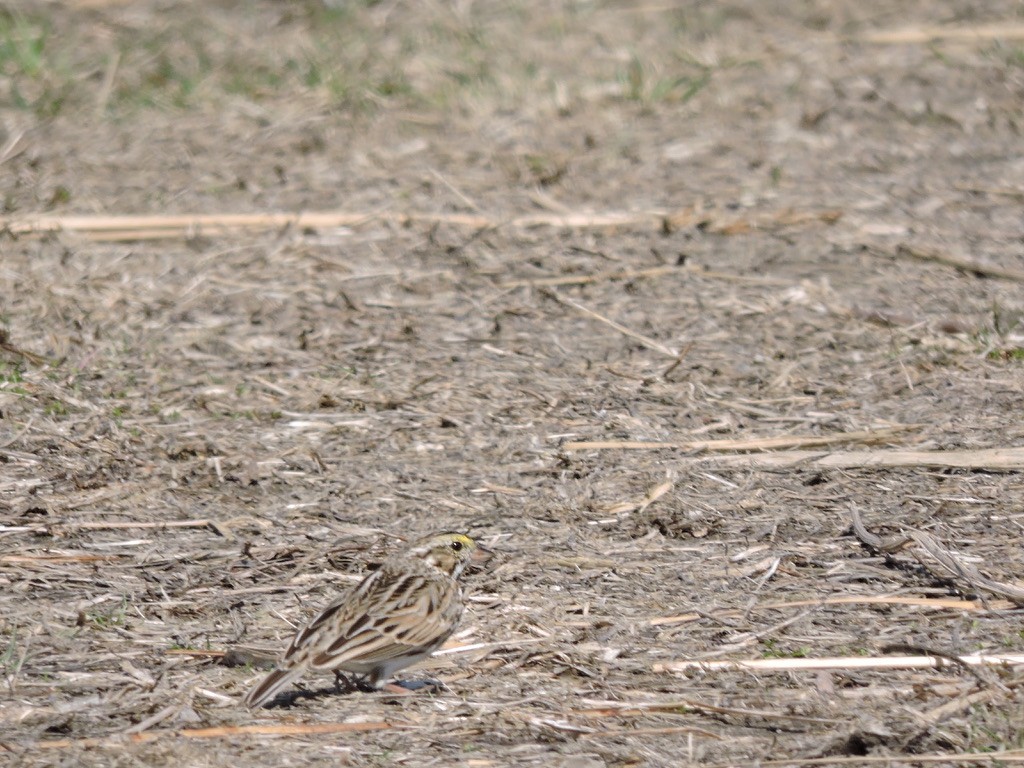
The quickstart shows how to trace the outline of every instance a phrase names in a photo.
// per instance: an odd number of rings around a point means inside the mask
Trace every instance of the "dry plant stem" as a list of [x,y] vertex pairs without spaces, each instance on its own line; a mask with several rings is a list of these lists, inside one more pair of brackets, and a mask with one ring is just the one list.
[[706,278],[771,286],[793,286],[793,280],[730,273],[703,269],[689,266],[662,266],[647,269],[631,270],[617,270],[592,274],[572,275],[544,278],[514,280],[501,283],[500,288],[541,287],[557,287],[567,285],[584,285],[607,281],[645,279],[671,275]]
[[[895,255],[926,261],[931,261],[963,270],[970,273],[1020,282],[1024,282],[1024,270],[1008,268],[945,252],[934,249],[904,243],[897,246],[895,250]],[[877,249],[869,249],[875,252],[889,256],[893,255]]]
[[0,444],[0,451],[14,444],[30,430],[32,426],[35,416],[29,418],[24,426],[8,440]]
[[663,345],[659,342],[636,332],[579,304],[572,300],[560,295],[554,290],[542,289],[543,294],[566,306],[573,308],[586,316],[608,325],[617,331],[639,342],[645,346],[672,358],[678,357],[679,352]]
[[888,439],[900,432],[921,428],[916,424],[906,424],[871,430],[865,430],[829,435],[792,435],[763,438],[664,442],[640,441],[581,441],[567,442],[561,446],[564,451],[602,450],[641,450],[672,449],[688,451],[726,452],[739,451],[768,451],[799,446],[829,445],[851,442],[876,442]]
[[834,720],[825,718],[817,718],[765,710],[731,707],[725,707],[687,699],[675,699],[668,701],[646,702],[587,702],[592,708],[576,711],[575,715],[592,717],[599,716],[634,716],[650,712],[666,711],[670,712],[682,709],[689,709],[716,714],[764,718],[824,724],[832,725],[838,722]]
[[132,555],[124,554],[108,554],[104,555],[83,553],[81,554],[27,555],[6,555],[0,556],[0,563],[25,564],[39,563],[52,564],[65,563],[112,562]]
[[883,30],[864,34],[856,37],[858,41],[886,45],[920,44],[941,41],[981,42],[995,40],[1024,40],[1024,25],[1007,24],[966,26],[959,25],[944,27],[922,27],[897,30]]
[[0,148],[0,165],[2,165],[25,151],[27,147],[26,143],[21,142],[25,134],[24,130],[18,131],[11,131],[7,139]]
[[131,529],[154,529],[159,530],[177,528],[202,528],[211,526],[211,521],[203,519],[195,519],[191,520],[150,522],[142,521],[108,522],[53,523],[45,526],[15,526],[0,528],[0,530],[27,532],[43,534],[62,529],[69,530],[108,530]]
[[[932,725],[936,724],[976,704],[987,702],[997,696],[999,691],[987,688],[945,703],[925,712],[921,713],[922,717]],[[999,686],[1004,690],[1005,686]]]
[[36,365],[54,365],[55,363],[42,356],[16,346],[4,340],[2,333],[0,333],[0,349],[21,357]]
[[637,736],[678,734],[685,733],[698,735],[702,737],[716,740],[720,740],[724,737],[701,728],[690,726],[679,726],[675,727],[651,728],[634,728],[612,729],[581,734],[579,739],[622,738],[632,738]]
[[743,633],[738,640],[709,653],[705,654],[705,658],[732,652],[749,645],[759,638],[772,635],[783,629],[796,623],[817,611],[817,607],[812,607],[784,620],[757,632]]
[[[1014,604],[1008,600],[987,606],[977,602],[948,598],[922,598],[895,596],[861,596],[851,595],[823,599],[788,601],[776,603],[766,603],[755,606],[761,610],[774,610],[796,607],[853,604],[903,605],[933,608],[937,610],[946,610],[950,609],[977,612],[1012,608]],[[688,623],[707,617],[706,612],[693,612],[674,616],[657,617],[648,621],[651,626],[663,626]],[[743,611],[734,610],[717,614],[714,618],[723,618],[741,616]]]
[[538,214],[505,219],[469,214],[431,214],[376,212],[313,211],[296,213],[214,214],[35,217],[31,219],[0,219],[0,228],[17,235],[35,235],[63,231],[70,231],[97,241],[140,240],[220,235],[290,227],[298,229],[324,229],[358,226],[375,220],[401,225],[412,222],[461,226],[475,229],[502,226],[534,227],[541,226],[577,228],[641,225],[645,228],[659,228],[668,211],[639,212],[581,213],[566,215]]
[[[939,668],[955,666],[943,657],[930,656],[867,657],[789,658],[767,659],[699,661],[684,660],[655,663],[651,668],[656,672],[683,672],[695,670],[748,670],[761,672],[772,671],[792,671],[890,669]],[[971,655],[958,657],[957,665],[1010,666],[1024,665],[1024,654],[992,654],[988,655]]]
[[193,729],[154,731],[129,734],[122,737],[36,741],[29,744],[0,743],[0,749],[15,751],[27,749],[102,748],[120,748],[129,743],[151,742],[164,737],[171,738],[204,739],[259,735],[272,736],[300,736],[372,731],[401,727],[385,722],[351,722],[347,723],[322,723],[267,725],[227,726]]
[[955,184],[954,188],[960,191],[966,192],[977,195],[1003,196],[1018,199],[1024,199],[1024,189],[1009,187],[995,187],[981,186],[974,184]]
[[1009,750],[1000,752],[953,754],[916,754],[904,756],[895,755],[867,756],[832,756],[816,758],[801,758],[770,760],[760,760],[748,763],[736,762],[711,764],[706,768],[760,768],[780,766],[855,765],[872,765],[879,764],[887,766],[912,765],[938,763],[951,763],[1000,765],[1008,763],[1024,763],[1024,750]]
[[[895,643],[884,646],[881,650],[885,653],[895,652],[900,653],[916,653],[943,659],[959,666],[970,674],[982,685],[991,685],[994,681],[988,680],[973,666],[966,663],[958,656],[953,653],[910,643]],[[1008,690],[1003,686],[997,683],[1004,690]]]
[[667,379],[668,375],[678,367],[696,344],[692,342],[682,348],[674,360],[661,374],[661,378]]
[[878,552],[891,553],[903,548],[911,539],[906,536],[895,536],[884,539],[870,532],[865,526],[862,518],[856,505],[850,505],[850,512],[852,527],[857,538],[870,548]]
[[0,217],[0,230],[16,236],[39,236],[51,232],[70,231],[95,241],[116,241],[170,239],[186,237],[226,235],[240,232],[287,228],[304,229],[324,229],[356,226],[375,221],[404,225],[410,223],[443,224],[479,229],[502,227],[528,228],[545,227],[573,229],[607,228],[676,229],[685,226],[706,225],[710,230],[722,234],[740,234],[756,229],[834,223],[842,214],[837,210],[805,211],[782,210],[745,218],[729,217],[712,212],[689,208],[680,210],[655,209],[644,211],[576,212],[514,216],[507,218],[477,214],[316,211],[293,213],[88,216],[38,216],[30,218]]
[[[682,457],[676,461],[687,464],[710,463],[720,466],[732,466],[750,469],[776,469],[792,467],[827,469],[892,468],[921,467],[1008,471],[1024,469],[1024,447],[954,451],[930,451],[886,450],[831,452],[793,450],[757,455],[714,455]],[[659,444],[638,444],[645,448],[670,447]],[[600,443],[601,447],[615,447],[610,443]]]
[[145,732],[156,725],[179,712],[181,709],[181,704],[172,704],[162,709],[153,715],[139,722],[135,725],[125,730],[123,734],[128,735]]

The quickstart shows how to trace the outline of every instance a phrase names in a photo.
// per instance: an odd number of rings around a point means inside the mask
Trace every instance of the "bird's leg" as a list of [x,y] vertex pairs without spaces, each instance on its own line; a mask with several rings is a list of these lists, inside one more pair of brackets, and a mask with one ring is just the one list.
[[372,693],[379,690],[379,686],[374,684],[373,676],[353,673],[349,676],[344,674],[339,670],[334,670],[336,682],[336,687],[344,693],[351,693],[355,692]]
[[338,692],[348,694],[358,690],[358,684],[338,670],[334,670],[335,680],[335,687]]
[[360,676],[355,679],[354,684],[356,690],[365,693],[373,693],[379,691],[379,686],[374,684],[372,680],[366,676]]

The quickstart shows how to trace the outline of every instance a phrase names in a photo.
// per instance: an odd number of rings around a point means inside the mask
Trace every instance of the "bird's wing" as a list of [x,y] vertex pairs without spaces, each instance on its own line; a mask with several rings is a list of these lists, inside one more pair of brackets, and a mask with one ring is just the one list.
[[[364,590],[368,583],[375,579],[379,572],[374,572],[361,583],[358,588],[346,592],[320,612],[313,620],[297,633],[278,664],[283,665],[290,661],[298,661],[312,645],[316,644],[316,638],[323,630],[330,631],[330,626],[335,623],[335,616],[344,612],[347,606],[351,606],[355,601],[355,596]],[[346,621],[342,616],[341,621]]]
[[[403,656],[429,652],[442,643],[454,630],[461,612],[457,585],[453,582],[428,578],[421,575],[409,575],[396,580],[387,578],[368,579],[347,602],[337,602],[328,607],[295,641],[303,640],[302,635],[318,631],[324,642],[316,642],[310,661],[310,667],[331,669],[351,661],[370,664]],[[328,643],[327,633],[334,639]]]

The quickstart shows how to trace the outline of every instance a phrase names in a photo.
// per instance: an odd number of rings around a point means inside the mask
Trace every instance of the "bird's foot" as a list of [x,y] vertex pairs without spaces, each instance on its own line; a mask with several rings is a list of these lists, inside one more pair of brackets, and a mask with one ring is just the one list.
[[371,693],[378,691],[378,687],[373,685],[366,676],[358,675],[347,676],[339,670],[334,670],[336,689],[340,692],[349,694],[354,692]]
[[349,694],[356,692],[372,692],[376,690],[364,677],[358,676],[348,677],[339,670],[335,670],[335,688],[338,693]]

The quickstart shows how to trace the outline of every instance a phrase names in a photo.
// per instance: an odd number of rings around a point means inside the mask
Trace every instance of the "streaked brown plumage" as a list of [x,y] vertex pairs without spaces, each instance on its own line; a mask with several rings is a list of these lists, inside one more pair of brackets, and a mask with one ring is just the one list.
[[463,594],[457,579],[478,549],[477,544],[465,534],[441,533],[419,541],[410,548],[385,560],[381,567],[329,605],[297,634],[277,665],[245,698],[244,704],[252,709],[267,703],[282,689],[308,670],[345,671],[364,676],[373,687],[379,688],[399,670],[423,660],[441,645],[455,629],[463,611]]

